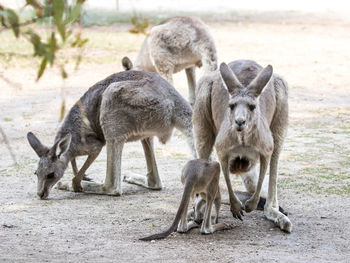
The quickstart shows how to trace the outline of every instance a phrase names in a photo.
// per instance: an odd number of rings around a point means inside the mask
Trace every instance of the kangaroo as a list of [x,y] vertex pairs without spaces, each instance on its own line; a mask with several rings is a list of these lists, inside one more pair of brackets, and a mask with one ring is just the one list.
[[[121,161],[123,145],[127,142],[141,140],[145,155],[147,167],[147,176],[129,177],[123,179],[127,182],[137,184],[152,189],[162,189],[162,184],[158,173],[153,146],[153,137],[157,136],[162,143],[166,143],[170,138],[174,128],[179,129],[186,137],[194,158],[196,154],[194,146],[192,128],[192,108],[175,89],[165,80],[155,73],[136,71],[124,71],[112,75],[92,86],[70,110],[56,136],[54,144],[51,148],[44,146],[36,136],[30,132],[26,135],[31,146],[40,158],[36,174],[38,178],[38,185],[37,194],[42,199],[47,199],[50,189],[62,178],[70,160],[76,170],[75,157],[84,155],[88,156],[84,164],[72,180],[73,191],[81,191],[100,194],[115,195],[121,195]],[[82,180],[84,173],[96,158],[105,144],[107,145],[107,166],[104,184],[99,184]]]
[[[217,162],[208,162],[207,160],[199,159],[188,161],[182,171],[181,181],[184,185],[184,189],[182,199],[174,220],[170,227],[162,233],[156,234],[139,239],[145,241],[165,238],[177,229],[177,231],[182,233],[186,232],[192,228],[198,227],[197,221],[192,221],[188,222],[187,210],[191,198],[198,194],[205,200],[205,211],[203,217],[203,222],[200,231],[203,234],[210,234],[216,231],[223,229],[228,226],[222,223],[218,225],[217,220],[221,202],[221,197],[219,191],[220,164]],[[214,219],[215,225],[212,224],[211,213],[212,205],[215,204],[216,216]]]
[[[166,20],[151,29],[151,31],[144,41],[135,62],[134,69],[153,72],[157,72],[167,80],[173,84],[173,74],[185,69],[189,88],[189,101],[192,107],[195,101],[195,88],[196,84],[195,71],[195,66],[199,67],[203,65],[205,72],[213,71],[217,69],[217,57],[215,43],[208,28],[203,21],[196,17],[174,17]],[[133,68],[131,61],[126,56],[122,61],[123,67],[127,70]]]
[[[249,212],[257,208],[262,187],[268,164],[270,164],[270,172],[268,186],[268,192],[264,212],[265,216],[276,224],[283,230],[287,232],[292,232],[292,225],[288,217],[279,211],[277,196],[277,165],[288,123],[288,87],[283,78],[273,73],[273,68],[269,65],[263,68],[254,61],[246,60],[232,61],[229,65],[222,63],[218,71],[204,75],[198,84],[198,94],[194,109],[193,121],[195,134],[196,148],[200,159],[209,159],[214,143],[228,189],[231,211],[234,217],[242,220],[243,210]],[[233,192],[230,180],[229,173],[241,175],[247,190],[254,195],[243,205]],[[260,171],[258,176],[256,170],[257,163],[260,163]]]

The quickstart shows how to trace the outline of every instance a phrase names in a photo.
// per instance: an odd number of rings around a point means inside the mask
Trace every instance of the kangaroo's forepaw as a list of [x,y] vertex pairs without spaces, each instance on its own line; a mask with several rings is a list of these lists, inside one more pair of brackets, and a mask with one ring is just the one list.
[[244,214],[243,212],[244,208],[241,202],[238,200],[237,202],[233,201],[229,202],[231,203],[231,207],[230,209],[233,216],[233,217],[242,221],[243,221],[243,218],[241,218],[245,215]]
[[83,190],[82,186],[81,185],[81,181],[79,180],[75,180],[75,178],[73,178],[72,183],[72,187],[74,192],[82,192]]
[[249,199],[249,200],[246,201],[244,207],[246,212],[249,213],[255,210],[256,210],[258,202],[257,202],[254,200]]

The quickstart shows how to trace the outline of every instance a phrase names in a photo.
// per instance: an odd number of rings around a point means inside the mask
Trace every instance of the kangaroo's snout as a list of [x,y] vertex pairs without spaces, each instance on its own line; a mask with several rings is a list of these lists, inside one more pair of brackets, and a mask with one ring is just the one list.
[[43,200],[47,199],[48,195],[47,191],[38,191],[37,194],[41,200]]
[[236,119],[235,120],[236,128],[238,131],[242,131],[244,129],[246,122],[246,120],[242,118],[238,118]]

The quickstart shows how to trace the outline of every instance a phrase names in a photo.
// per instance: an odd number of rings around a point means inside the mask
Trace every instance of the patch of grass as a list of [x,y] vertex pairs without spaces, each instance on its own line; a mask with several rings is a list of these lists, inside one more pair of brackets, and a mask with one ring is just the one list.
[[319,166],[315,167],[306,167],[302,169],[296,175],[288,177],[280,177],[278,183],[278,187],[282,189],[295,189],[295,191],[305,193],[312,193],[321,194],[330,193],[339,195],[343,195],[350,194],[349,182],[348,181],[350,178],[350,173],[335,167],[330,167]]
[[34,115],[30,114],[23,113],[22,116],[24,119],[29,120],[33,118],[33,116]]
[[[93,29],[83,29],[82,33],[83,37],[89,39],[83,50],[83,54],[82,63],[92,63],[97,64],[112,63],[124,56],[130,52],[138,52],[145,37],[146,36],[139,34],[137,35],[129,33],[127,28],[123,29],[118,28],[118,29],[109,28],[105,29],[95,28]],[[12,32],[7,31],[0,34],[0,61],[0,65],[6,68],[15,67],[28,67],[30,68],[37,67],[40,62],[39,59],[32,57],[33,49],[29,42],[22,38],[16,39],[12,34]],[[69,59],[69,63],[74,64],[74,60],[69,58],[77,55],[75,49],[69,48],[68,47],[57,55],[60,57]],[[43,31],[41,37],[45,38],[44,31],[39,28],[39,32]]]
[[326,192],[331,194],[346,195],[350,195],[350,183],[345,183],[347,184],[340,186],[342,187],[332,186],[328,188],[324,190],[326,191]]
[[303,162],[311,162],[316,161],[319,157],[319,153],[310,151],[307,151],[307,152],[291,154],[287,157],[292,161]]
[[1,169],[0,172],[0,176],[8,177],[12,176],[12,174],[8,172],[10,171],[7,169]]
[[303,169],[303,173],[304,173],[312,175],[318,174],[317,175],[328,173],[331,171],[334,171],[330,168],[326,167],[308,167]]
[[307,188],[308,184],[301,182],[296,182],[296,180],[291,178],[283,178],[278,181],[278,188],[285,189],[303,189]]
[[349,157],[350,159],[349,155],[350,156],[349,154],[346,158],[348,159],[344,160],[338,161],[339,164],[344,167],[349,167],[350,169],[350,161]]

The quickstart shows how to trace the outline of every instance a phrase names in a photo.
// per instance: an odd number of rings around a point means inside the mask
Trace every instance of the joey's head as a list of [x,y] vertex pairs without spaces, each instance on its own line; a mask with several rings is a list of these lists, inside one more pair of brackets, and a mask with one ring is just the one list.
[[269,81],[272,75],[273,71],[271,64],[261,70],[257,76],[246,86],[243,85],[227,64],[223,63],[220,66],[220,73],[224,86],[227,90],[230,96],[229,101],[229,111],[231,124],[234,129],[239,132],[247,130],[249,131],[253,126],[256,118],[257,118],[259,110],[258,98]]
[[46,199],[48,196],[51,189],[63,176],[65,170],[69,161],[67,154],[71,141],[71,136],[72,135],[68,134],[58,141],[50,148],[43,145],[40,141],[33,133],[29,132],[27,136],[29,143],[39,157],[40,158],[37,170],[34,172],[38,179],[37,190],[37,195],[42,199]]

